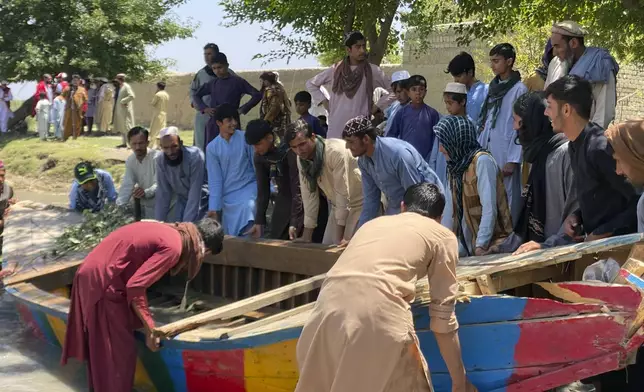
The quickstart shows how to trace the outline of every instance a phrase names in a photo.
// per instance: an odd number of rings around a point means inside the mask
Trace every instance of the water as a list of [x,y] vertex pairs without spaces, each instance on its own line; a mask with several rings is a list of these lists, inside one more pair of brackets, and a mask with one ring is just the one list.
[[50,345],[37,337],[21,323],[12,298],[6,294],[0,294],[0,391],[7,392],[66,392],[87,391],[84,366],[78,362],[70,363],[64,367],[59,365],[60,355],[60,349]]

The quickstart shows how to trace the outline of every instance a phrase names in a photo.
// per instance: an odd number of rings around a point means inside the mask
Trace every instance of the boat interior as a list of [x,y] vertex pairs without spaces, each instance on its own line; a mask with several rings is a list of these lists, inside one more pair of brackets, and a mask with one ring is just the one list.
[[[304,323],[315,301],[326,272],[331,268],[341,253],[338,248],[311,244],[296,244],[286,241],[265,240],[253,241],[230,237],[225,240],[224,252],[206,259],[199,274],[188,286],[186,300],[182,302],[186,286],[184,276],[165,277],[148,290],[149,304],[158,327],[168,337],[179,336],[180,340],[193,341],[214,340],[246,336],[283,328],[294,327]],[[501,255],[465,258],[460,260],[457,271],[463,296],[504,294],[530,297],[553,298],[550,293],[534,283],[580,280],[585,267],[600,259],[612,258],[622,265],[630,259],[644,260],[644,246],[641,235],[637,234],[566,247],[550,249],[517,256]],[[36,269],[30,269],[5,280],[5,285],[11,285],[18,291],[29,295],[30,301],[66,311],[74,273],[82,259],[83,254],[77,254]],[[429,288],[426,278],[418,281],[416,305],[421,306],[429,301]],[[638,276],[642,276],[644,270],[639,270]]]

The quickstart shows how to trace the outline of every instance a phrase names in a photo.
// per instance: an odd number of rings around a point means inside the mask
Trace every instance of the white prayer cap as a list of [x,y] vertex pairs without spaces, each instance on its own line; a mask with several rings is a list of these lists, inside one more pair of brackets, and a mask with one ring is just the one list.
[[400,70],[402,71],[397,71],[392,74],[391,82],[393,83],[408,79],[410,76],[409,72],[405,70]]
[[577,23],[573,21],[568,20],[554,24],[551,31],[552,33],[556,33],[564,36],[581,38],[588,34],[587,30]]
[[461,83],[449,82],[446,86],[444,90],[444,93],[451,93],[462,94],[467,95],[467,89],[465,85]]
[[180,136],[178,128],[174,126],[172,126],[161,129],[159,136],[160,139],[166,136]]

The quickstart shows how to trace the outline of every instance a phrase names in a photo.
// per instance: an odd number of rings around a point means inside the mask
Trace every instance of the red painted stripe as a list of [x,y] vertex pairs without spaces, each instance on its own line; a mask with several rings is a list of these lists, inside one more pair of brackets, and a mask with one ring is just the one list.
[[553,317],[569,315],[595,313],[601,314],[602,312],[603,305],[599,304],[572,304],[564,303],[548,299],[544,299],[528,298],[522,314],[523,320],[531,319]]
[[519,323],[521,333],[515,348],[515,367],[552,365],[560,363],[568,363],[586,360],[611,353],[624,350],[621,345],[627,331],[625,320],[616,320],[614,316],[604,315],[592,315],[588,316],[566,317],[552,319],[525,321]]
[[16,303],[16,307],[23,323],[39,338],[45,340],[45,336],[38,323],[35,319],[30,309],[25,305],[20,303]]
[[209,392],[213,391],[222,392],[245,392],[244,373],[244,349],[220,351],[198,351],[184,350],[182,354],[186,377],[187,391],[192,392]]
[[616,352],[597,358],[595,358],[580,362],[534,377],[509,385],[502,390],[505,392],[525,392],[544,391],[582,379],[610,371],[618,369],[620,365],[620,353]]
[[586,282],[565,282],[558,283],[559,287],[567,289],[578,294],[583,298],[596,299],[601,301],[608,305],[618,306],[630,311],[637,309],[642,301],[642,296],[640,292],[633,287],[621,285],[593,284]]

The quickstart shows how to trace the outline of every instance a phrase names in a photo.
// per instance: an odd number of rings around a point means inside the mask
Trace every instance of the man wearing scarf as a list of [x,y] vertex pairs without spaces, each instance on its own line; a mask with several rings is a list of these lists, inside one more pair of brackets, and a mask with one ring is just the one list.
[[614,58],[610,55],[606,49],[594,47],[585,47],[584,40],[587,31],[578,24],[572,21],[566,21],[555,24],[552,28],[551,39],[555,53],[561,62],[566,62],[570,66],[568,74],[578,76],[590,82],[592,86],[593,104],[590,121],[606,129],[615,116],[616,99],[617,95],[616,86],[616,77],[619,71],[619,66]]
[[75,179],[73,183],[69,196],[69,208],[81,212],[88,210],[93,213],[103,210],[106,203],[112,203],[116,202],[117,194],[112,177],[108,172],[98,169],[94,169],[90,162],[82,162],[77,164],[74,170]]
[[364,204],[359,224],[361,226],[380,215],[382,195],[386,198],[385,215],[392,215],[400,213],[400,207],[405,192],[410,186],[421,183],[433,183],[444,193],[443,185],[436,174],[414,146],[405,141],[394,138],[377,136],[377,131],[370,120],[364,116],[359,116],[347,122],[343,135],[347,147],[351,152],[353,156],[358,158],[358,165],[361,170],[364,199]]
[[346,147],[345,142],[340,139],[324,139],[314,134],[306,122],[302,120],[297,120],[285,135],[285,141],[298,156],[297,164],[299,172],[300,186],[304,210],[304,228],[302,236],[296,240],[304,242],[311,242],[314,229],[316,229],[320,202],[318,190],[322,191],[327,197],[330,207],[323,243],[343,245],[349,241],[357,227],[363,206],[363,197],[361,175],[357,161]]
[[446,156],[451,202],[447,203],[442,222],[446,227],[451,227],[459,239],[460,255],[482,255],[487,253],[489,248],[503,242],[513,229],[505,191],[501,174],[491,153],[482,148],[476,138],[476,129],[472,122],[462,116],[446,116],[433,128],[440,144],[440,151]]
[[503,43],[493,47],[489,54],[491,67],[495,77],[490,84],[487,98],[482,107],[478,123],[479,130],[478,141],[482,147],[490,152],[501,171],[513,222],[517,221],[521,206],[521,174],[522,150],[521,145],[516,142],[516,134],[513,127],[512,107],[517,98],[527,92],[527,88],[521,81],[521,74],[517,71],[513,70],[516,54],[514,47],[508,43]]
[[[380,87],[389,91],[390,85],[382,70],[377,66],[369,63],[367,56],[366,39],[362,33],[355,31],[346,35],[344,43],[346,47],[347,55],[344,59],[306,82],[307,89],[319,106],[324,106],[329,112],[329,126],[327,138],[341,138],[344,127],[347,121],[359,115],[370,116],[379,108],[384,111],[395,99],[395,95],[391,93],[381,97],[374,108],[373,96],[375,88]],[[330,98],[327,98],[322,90],[323,86],[332,84]]]
[[245,136],[246,143],[255,149],[254,163],[257,186],[257,196],[255,222],[249,233],[254,238],[262,237],[266,220],[266,214],[271,196],[271,181],[275,183],[277,190],[270,226],[269,238],[276,239],[289,239],[289,228],[294,227],[295,235],[300,235],[303,227],[303,210],[297,166],[297,156],[290,149],[288,145],[282,142],[268,121],[259,119],[250,121],[246,127]]
[[90,252],[79,268],[74,278],[70,309],[61,362],[64,366],[71,357],[87,362],[89,389],[95,392],[132,391],[137,358],[137,346],[135,342],[134,330],[144,327],[147,348],[156,352],[159,348],[159,339],[155,333],[155,324],[148,307],[145,290],[169,272],[171,276],[186,270],[188,282],[197,276],[206,255],[220,253],[223,246],[223,233],[220,224],[209,217],[196,224],[190,223],[167,224],[156,222],[137,222],[115,230]]
[[[216,54],[219,53],[219,47],[213,43],[209,43],[204,46],[203,50],[204,60],[206,65],[196,73],[191,84],[189,97],[191,101],[191,107],[195,108],[194,133],[194,138],[193,145],[205,152],[205,138],[206,126],[210,118],[208,114],[204,113],[196,108],[193,97],[201,87],[207,84],[217,77],[212,69],[212,62]],[[211,99],[209,95],[202,98],[202,99],[205,104],[209,106]]]
[[[614,156],[616,163],[616,173],[627,178],[633,184],[640,187],[644,185],[644,120],[630,120],[623,123],[613,125],[604,133],[614,152]],[[640,198],[637,205],[638,232],[644,233],[644,193]]]
[[[204,216],[207,210],[209,193],[206,179],[204,154],[198,147],[185,147],[176,127],[168,127],[161,130],[160,135],[160,143],[163,154],[156,157],[157,188],[155,199],[155,219],[159,221],[190,222],[196,222]],[[174,212],[174,217],[167,217],[172,207]],[[174,207],[171,206],[174,200]]]
[[522,193],[523,203],[519,219],[514,225],[514,232],[505,242],[491,252],[498,253],[506,253],[510,252],[523,253],[533,249],[565,245],[572,243],[572,239],[564,234],[563,223],[566,217],[578,208],[574,178],[568,151],[568,141],[562,133],[555,134],[549,119],[544,113],[546,108],[544,92],[533,92],[522,95],[514,104],[514,127],[517,131],[518,139],[522,146],[525,160],[531,167],[527,182]]

